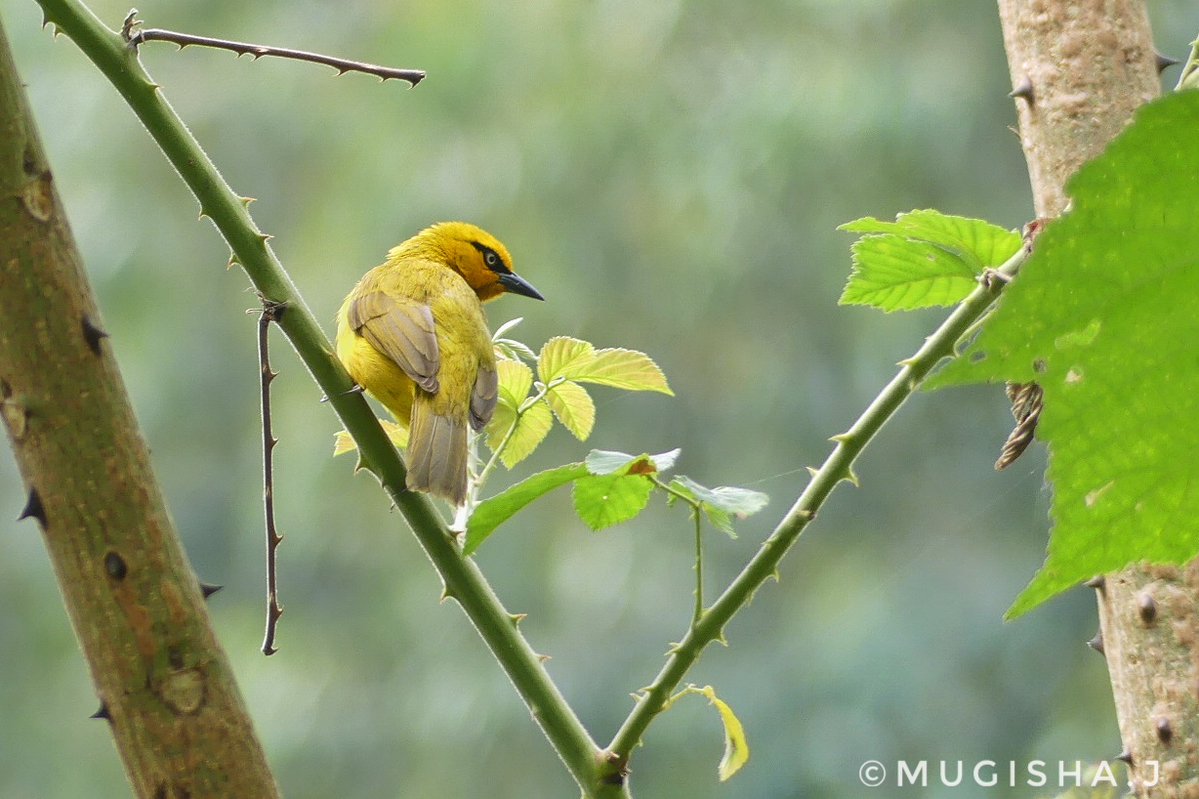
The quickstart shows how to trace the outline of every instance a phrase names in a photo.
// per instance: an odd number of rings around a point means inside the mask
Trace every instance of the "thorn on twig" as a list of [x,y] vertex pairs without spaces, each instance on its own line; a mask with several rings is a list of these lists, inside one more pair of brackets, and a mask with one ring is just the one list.
[[1088,646],[1100,654],[1105,654],[1104,641],[1102,631],[1098,631],[1092,639],[1087,642]]
[[1034,92],[1032,83],[1029,77],[1025,76],[1009,94],[1013,99],[1020,98],[1026,101],[1030,106],[1034,104]]
[[100,708],[88,717],[90,719],[102,719],[111,723],[112,719],[107,705],[108,704],[101,700]]
[[1133,755],[1129,749],[1125,748],[1115,759],[1123,762],[1130,767],[1133,765]]
[[36,488],[31,488],[28,496],[27,503],[17,518],[18,521],[28,518],[36,518],[41,526],[45,529],[48,525],[45,511],[39,494]]
[[84,338],[93,354],[97,356],[101,355],[101,341],[110,335],[95,325],[89,317],[85,315],[82,319],[82,330]]
[[1105,589],[1105,577],[1102,575],[1096,575],[1084,583],[1085,586],[1101,592]]
[[207,583],[203,581],[199,581],[199,586],[204,599],[208,599],[214,594],[222,589],[222,585]]

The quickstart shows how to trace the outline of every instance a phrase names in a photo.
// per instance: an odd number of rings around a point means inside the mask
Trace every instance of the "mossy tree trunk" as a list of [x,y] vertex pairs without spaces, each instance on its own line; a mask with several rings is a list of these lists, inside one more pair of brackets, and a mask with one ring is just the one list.
[[107,719],[136,795],[147,798],[270,797],[279,795],[226,659],[211,630],[201,590],[167,513],[66,220],[4,34],[0,28],[0,320],[0,412],[29,495],[24,515],[41,528],[72,623],[99,693],[100,717]]
[[[1130,120],[1136,108],[1160,94],[1156,57],[1144,0],[999,0],[1005,43],[1037,216],[1051,218],[1067,210],[1066,182],[1082,163],[1097,156]],[[1101,630],[1095,645],[1107,658],[1125,757],[1129,761],[1136,795],[1148,797],[1199,796],[1199,568],[1135,567],[1096,580]]]

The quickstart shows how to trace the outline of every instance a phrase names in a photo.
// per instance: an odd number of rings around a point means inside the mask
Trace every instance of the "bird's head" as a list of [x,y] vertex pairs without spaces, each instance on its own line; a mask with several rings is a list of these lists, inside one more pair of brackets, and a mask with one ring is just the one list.
[[446,222],[432,225],[412,239],[436,251],[447,266],[462,276],[484,303],[506,293],[518,294],[540,300],[545,299],[531,284],[512,271],[510,255],[504,245],[493,236],[475,225],[463,222]]

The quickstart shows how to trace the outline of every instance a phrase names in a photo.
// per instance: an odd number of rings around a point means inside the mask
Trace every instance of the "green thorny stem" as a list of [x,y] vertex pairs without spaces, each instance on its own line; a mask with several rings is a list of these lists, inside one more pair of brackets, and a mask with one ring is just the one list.
[[721,596],[693,622],[680,642],[671,648],[666,662],[651,684],[637,694],[634,708],[609,744],[602,775],[612,782],[625,772],[633,751],[654,717],[663,709],[675,688],[709,643],[724,639],[724,627],[770,577],[776,577],[779,563],[840,481],[858,482],[851,466],[859,454],[941,360],[954,355],[957,344],[991,306],[1028,257],[1028,246],[1023,247],[991,275],[985,275],[977,287],[950,315],[914,355],[900,362],[897,374],[846,432],[830,438],[836,445],[787,514]]
[[[833,437],[836,446],[786,516],[714,604],[700,613],[652,683],[638,694],[634,707],[606,750],[599,750],[543,668],[541,660],[517,628],[518,617],[507,612],[473,561],[464,557],[427,496],[405,490],[405,467],[362,395],[350,391],[354,384],[336,357],[330,343],[248,213],[246,201],[231,190],[141,66],[134,51],[118,33],[107,28],[79,0],[38,0],[46,19],[75,42],[123,96],[229,244],[235,258],[264,297],[287,307],[277,322],[359,446],[363,467],[375,474],[412,529],[445,584],[445,596],[456,599],[508,676],[586,797],[630,796],[625,776],[633,749],[707,644],[722,638],[725,625],[767,579],[777,574],[778,563],[841,480],[853,480],[852,462],[941,359],[952,356],[957,342],[997,299],[1007,281],[989,279],[971,293],[912,357],[902,362],[898,373],[846,433]],[[1002,276],[1013,276],[1028,255],[1024,248],[996,271]]]
[[428,497],[405,489],[405,467],[363,396],[350,390],[353,385],[323,331],[267,243],[269,238],[257,228],[247,210],[248,202],[233,192],[143,68],[134,49],[115,31],[109,29],[79,0],[39,0],[46,21],[68,36],[118,90],[200,203],[202,214],[212,220],[257,290],[265,298],[285,308],[276,321],[358,445],[362,467],[374,473],[401,512],[444,582],[444,596],[455,598],[487,644],[563,762],[588,797],[597,794],[600,751],[544,669],[540,658],[517,628],[519,617],[508,613],[473,561],[464,557]]

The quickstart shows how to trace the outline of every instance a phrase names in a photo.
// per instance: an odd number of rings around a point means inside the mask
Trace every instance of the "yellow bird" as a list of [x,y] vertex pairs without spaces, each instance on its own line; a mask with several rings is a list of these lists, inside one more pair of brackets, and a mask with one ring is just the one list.
[[468,429],[481,430],[492,417],[497,400],[497,376],[494,349],[481,304],[508,292],[542,300],[540,292],[512,271],[510,254],[499,240],[472,224],[448,222],[431,226],[389,251],[386,262],[368,272],[347,296],[339,312],[336,345],[337,355],[355,382],[380,401],[409,432],[407,488],[433,493],[461,506],[467,495]]

